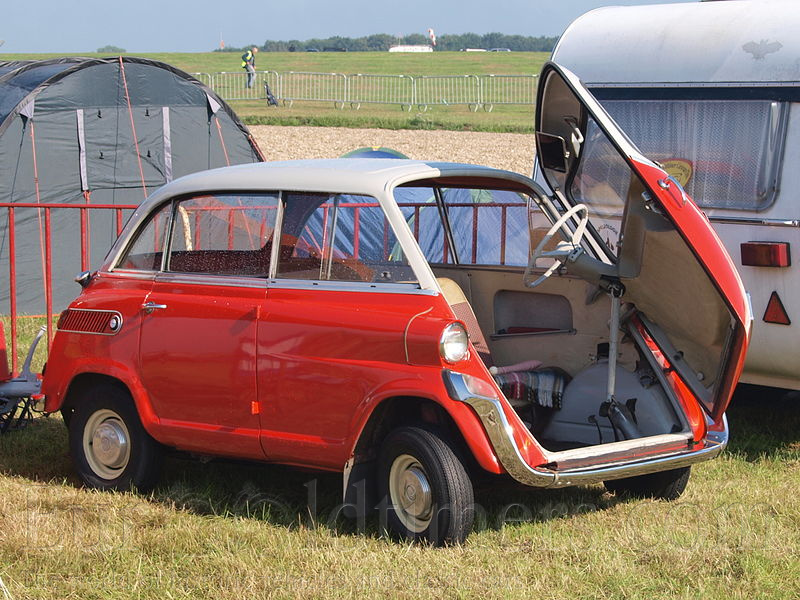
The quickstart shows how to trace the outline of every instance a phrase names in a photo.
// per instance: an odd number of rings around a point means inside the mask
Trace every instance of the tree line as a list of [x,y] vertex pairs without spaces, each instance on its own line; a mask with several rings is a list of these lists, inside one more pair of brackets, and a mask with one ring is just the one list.
[[[230,47],[214,50],[220,52],[242,52],[254,46],[262,51],[273,52],[334,51],[388,51],[392,45],[420,45],[429,44],[430,40],[423,34],[412,34],[400,37],[387,34],[375,34],[369,36],[354,38],[336,36],[327,38],[313,38],[305,41],[295,40],[282,41],[268,40],[261,45],[251,44],[240,48]],[[443,34],[437,37],[436,50],[445,51],[456,51],[472,48],[482,49],[505,48],[515,51],[538,51],[551,52],[558,37],[540,36],[536,37],[495,33],[482,34],[466,33],[464,34]]]

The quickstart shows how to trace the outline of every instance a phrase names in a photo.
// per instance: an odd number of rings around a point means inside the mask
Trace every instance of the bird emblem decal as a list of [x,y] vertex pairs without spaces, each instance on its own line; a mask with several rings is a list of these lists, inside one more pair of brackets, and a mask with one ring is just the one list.
[[774,53],[780,50],[784,46],[779,42],[772,42],[762,39],[757,43],[753,41],[747,43],[742,46],[743,50],[753,55],[754,59],[759,60],[763,60],[767,54]]

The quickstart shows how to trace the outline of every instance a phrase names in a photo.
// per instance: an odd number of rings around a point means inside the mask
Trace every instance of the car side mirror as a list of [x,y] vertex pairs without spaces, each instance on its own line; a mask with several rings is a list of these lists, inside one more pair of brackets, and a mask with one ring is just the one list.
[[566,142],[563,137],[540,132],[536,132],[536,143],[541,161],[541,167],[563,173],[567,172],[569,153],[567,149]]
[[82,288],[86,288],[92,279],[92,275],[91,271],[83,271],[74,277],[74,281],[78,283]]

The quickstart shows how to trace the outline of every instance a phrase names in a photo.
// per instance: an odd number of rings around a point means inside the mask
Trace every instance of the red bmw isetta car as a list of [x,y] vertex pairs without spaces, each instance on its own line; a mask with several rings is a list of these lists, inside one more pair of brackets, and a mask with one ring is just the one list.
[[86,485],[104,489],[148,489],[156,483],[163,448],[342,472],[346,500],[362,511],[384,498],[389,528],[400,535],[437,544],[462,542],[470,531],[474,515],[472,478],[477,472],[511,478],[534,488],[604,483],[611,492],[674,499],[684,491],[692,464],[718,456],[727,443],[725,411],[743,364],[751,318],[745,293],[731,261],[705,218],[673,179],[637,151],[573,75],[550,63],[542,72],[536,121],[539,183],[518,174],[471,165],[376,159],[281,162],[234,167],[187,176],[158,190],[136,210],[99,271],[79,278],[84,291],[61,315],[45,377],[46,411],[64,414],[75,468]]

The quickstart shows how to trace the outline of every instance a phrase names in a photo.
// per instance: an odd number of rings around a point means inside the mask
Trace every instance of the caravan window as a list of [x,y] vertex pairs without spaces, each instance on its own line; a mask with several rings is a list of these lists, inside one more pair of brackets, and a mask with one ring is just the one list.
[[750,210],[763,210],[770,206],[777,190],[780,161],[785,133],[786,105],[768,100],[636,99],[603,100],[603,105],[644,154],[657,161],[680,182],[692,198],[703,208]]

